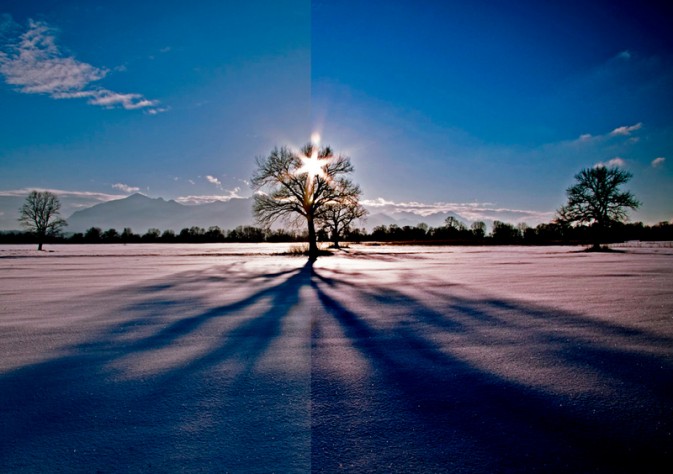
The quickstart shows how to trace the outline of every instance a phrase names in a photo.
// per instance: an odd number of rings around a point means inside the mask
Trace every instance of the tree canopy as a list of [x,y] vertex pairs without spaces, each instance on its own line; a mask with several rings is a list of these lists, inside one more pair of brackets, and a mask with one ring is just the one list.
[[351,199],[346,200],[342,203],[328,204],[319,220],[323,230],[329,234],[334,247],[338,248],[341,237],[349,229],[352,222],[363,217],[367,214],[367,210],[358,202],[359,194]]
[[353,172],[349,157],[341,155],[335,156],[329,146],[323,147],[310,143],[297,152],[293,151],[286,147],[275,148],[267,158],[257,158],[257,169],[252,179],[252,186],[256,189],[253,210],[255,216],[260,225],[269,226],[278,220],[297,225],[304,219],[308,226],[309,256],[314,260],[318,254],[315,226],[333,206],[340,207],[357,200],[361,193],[360,188],[345,176]]
[[599,247],[605,232],[611,225],[625,221],[628,217],[627,209],[637,209],[640,205],[631,192],[621,190],[620,186],[628,182],[632,177],[631,173],[615,167],[595,166],[597,167],[583,169],[575,177],[576,183],[567,189],[568,202],[557,211],[557,222],[564,224],[589,224],[595,227],[594,247]]
[[47,236],[55,235],[65,226],[67,225],[66,221],[59,216],[61,204],[57,196],[51,192],[45,191],[41,192],[37,191],[32,191],[26,199],[20,210],[19,222],[27,229],[35,234],[38,240],[38,250],[42,250],[43,243]]

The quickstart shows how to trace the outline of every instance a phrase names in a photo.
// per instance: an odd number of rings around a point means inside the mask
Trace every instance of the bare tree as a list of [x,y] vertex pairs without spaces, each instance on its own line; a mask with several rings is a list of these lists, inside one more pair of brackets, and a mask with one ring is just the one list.
[[455,217],[453,216],[448,216],[445,220],[445,227],[449,229],[452,229],[456,231],[462,231],[466,230],[466,228],[464,224]]
[[46,191],[42,192],[36,191],[32,191],[20,209],[20,213],[19,222],[27,229],[36,235],[38,242],[38,250],[42,250],[43,244],[47,236],[55,235],[67,224],[64,219],[60,218],[59,213],[61,204],[57,196],[50,192]]
[[330,147],[320,147],[315,144],[307,144],[297,153],[285,147],[274,149],[266,159],[258,158],[257,163],[258,168],[252,178],[252,187],[257,190],[253,210],[258,223],[267,227],[279,220],[296,225],[305,219],[308,229],[309,255],[311,259],[317,258],[318,252],[316,237],[316,225],[332,205],[341,205],[359,197],[361,189],[344,176],[354,171],[349,157],[340,155],[335,157]]
[[607,230],[613,224],[627,220],[627,208],[636,209],[641,205],[629,191],[620,191],[620,186],[629,181],[632,177],[631,173],[612,167],[596,166],[598,167],[584,169],[575,176],[577,183],[567,189],[568,203],[557,211],[557,222],[565,224],[589,224],[594,226],[594,249],[598,250]]
[[482,221],[477,221],[472,223],[470,229],[472,233],[476,238],[481,239],[485,237],[486,233],[486,224]]
[[339,243],[340,239],[349,228],[352,222],[363,217],[367,214],[367,210],[358,202],[360,192],[359,188],[350,184],[355,188],[350,191],[350,197],[343,202],[328,204],[325,209],[320,218],[320,222],[322,229],[328,233],[334,247],[339,249]]

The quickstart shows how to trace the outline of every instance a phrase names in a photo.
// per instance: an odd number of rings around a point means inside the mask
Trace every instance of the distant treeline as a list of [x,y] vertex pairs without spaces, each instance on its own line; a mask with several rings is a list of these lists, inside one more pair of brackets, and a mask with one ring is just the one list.
[[[250,226],[239,226],[232,230],[224,230],[217,226],[206,229],[196,226],[188,228],[184,228],[178,233],[172,230],[162,231],[153,227],[143,234],[134,233],[131,228],[124,228],[121,232],[113,228],[104,231],[97,227],[92,227],[83,233],[65,234],[47,237],[47,241],[51,243],[76,243],[99,244],[122,243],[126,244],[141,243],[189,243],[254,242],[298,242],[306,239],[304,235],[282,229],[278,230],[271,230]],[[36,243],[35,236],[30,232],[6,232],[0,234],[0,243]]]
[[[482,222],[476,222],[469,228],[454,220],[441,227],[430,227],[424,223],[414,226],[385,225],[375,227],[370,233],[363,229],[351,229],[340,240],[352,242],[369,242],[420,243],[456,245],[502,245],[521,244],[526,245],[587,244],[592,242],[592,229],[588,226],[573,227],[556,223],[546,223],[533,227],[522,224],[515,225],[498,221],[494,222],[490,233],[486,233],[486,225]],[[125,244],[142,243],[209,243],[306,242],[305,232],[295,232],[282,229],[272,230],[251,226],[239,226],[232,230],[225,230],[214,226],[207,229],[196,227],[185,228],[177,233],[172,230],[149,229],[145,234],[136,234],[129,228],[125,228],[120,232],[115,229],[104,230],[94,226],[83,233],[64,234],[47,238],[49,243],[83,243],[92,244],[121,243]],[[638,222],[614,225],[606,235],[606,240],[613,243],[633,240],[650,241],[673,241],[673,223],[663,222],[650,226]],[[30,232],[2,232],[0,236],[0,243],[36,243],[36,237]],[[325,231],[318,231],[318,239],[325,242],[331,241]]]
[[[413,227],[392,225],[375,227],[370,234],[353,234],[348,240],[364,240],[392,242],[444,243],[458,245],[508,245],[517,244],[521,245],[588,244],[592,242],[594,232],[590,226],[571,226],[558,223],[544,223],[533,227],[523,224],[514,225],[494,220],[491,232],[487,234],[484,222],[476,222],[469,228],[454,220],[448,225],[433,228],[423,224]],[[605,235],[605,241],[613,243],[633,240],[650,241],[673,241],[673,224],[664,221],[652,226],[647,226],[640,222],[613,225]]]

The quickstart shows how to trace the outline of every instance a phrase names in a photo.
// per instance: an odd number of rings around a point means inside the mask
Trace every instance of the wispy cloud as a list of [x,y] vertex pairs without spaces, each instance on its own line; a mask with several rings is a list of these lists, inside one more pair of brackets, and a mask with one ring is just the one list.
[[9,190],[0,190],[0,196],[16,196],[20,197],[27,196],[33,191],[38,191],[42,192],[47,191],[57,195],[60,199],[61,197],[78,198],[85,198],[92,199],[103,202],[127,197],[125,195],[102,193],[98,192],[78,191],[65,190],[49,188],[30,187],[32,188],[24,188]]
[[666,158],[664,157],[657,157],[651,162],[651,166],[654,168],[658,168],[662,166],[666,160]]
[[630,126],[621,126],[614,129],[610,134],[612,136],[629,136],[633,132],[642,128],[642,123],[638,123]]
[[594,168],[603,167],[625,167],[627,162],[623,159],[619,157],[616,157],[606,162],[599,162],[594,165]]
[[62,51],[57,44],[55,32],[47,23],[30,19],[28,23],[28,28],[19,36],[7,42],[0,47],[0,73],[4,76],[6,83],[17,87],[17,91],[28,94],[44,94],[56,99],[87,99],[88,104],[110,108],[123,108],[129,110],[144,109],[152,115],[167,109],[158,107],[159,101],[148,99],[137,93],[120,93],[92,84],[106,77],[109,71],[78,60]]
[[594,143],[601,142],[619,137],[629,137],[629,141],[632,143],[638,142],[638,138],[633,136],[633,133],[643,128],[643,124],[641,122],[628,126],[621,126],[614,129],[611,132],[602,134],[594,135],[590,133],[586,133],[579,136],[575,141],[581,143]]
[[409,213],[416,214],[422,217],[426,217],[436,213],[443,213],[452,212],[469,221],[485,221],[502,220],[510,222],[526,222],[533,225],[538,223],[550,221],[554,215],[554,211],[541,212],[539,211],[499,207],[492,203],[481,203],[477,202],[465,203],[438,202],[432,203],[425,203],[413,201],[407,202],[397,202],[380,198],[370,200],[363,200],[362,204],[372,212],[382,212],[394,216],[400,213]]
[[217,178],[211,175],[206,175],[205,178],[207,181],[219,187],[220,186],[222,185],[221,181]]
[[[59,199],[62,205],[61,214],[67,217],[77,210],[93,206],[93,205],[127,197],[125,194],[112,194],[96,192],[65,190],[60,189],[35,187],[33,188],[26,188],[6,190],[0,190],[0,197],[27,197],[32,190],[41,191],[47,191],[56,195]],[[7,228],[15,228],[11,226]]]
[[126,193],[132,193],[137,192],[141,189],[138,187],[130,186],[126,184],[120,183],[116,183],[111,186],[115,189],[117,189]]
[[211,203],[216,202],[224,202],[228,201],[232,199],[243,198],[239,195],[240,189],[238,187],[231,190],[226,190],[227,194],[213,195],[196,195],[182,196],[175,199],[178,203],[189,205],[194,205]]
[[5,190],[0,190],[0,198],[16,198],[4,204],[0,201],[0,205],[4,206],[3,210],[6,214],[0,221],[0,228],[9,229],[17,229],[18,209],[15,199],[28,197],[31,191],[47,191],[53,193],[58,197],[61,204],[61,215],[67,219],[76,211],[98,204],[110,201],[126,198],[127,194],[112,194],[97,192],[58,189],[50,188],[33,187],[29,188],[25,188]]

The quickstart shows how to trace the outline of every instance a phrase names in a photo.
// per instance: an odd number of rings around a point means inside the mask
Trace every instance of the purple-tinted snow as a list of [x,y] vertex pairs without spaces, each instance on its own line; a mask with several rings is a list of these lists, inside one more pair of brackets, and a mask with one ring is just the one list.
[[628,245],[623,253],[589,254],[574,248],[459,248],[354,246],[335,256],[320,258],[312,267],[300,258],[275,255],[288,245],[46,246],[51,252],[35,252],[32,247],[0,246],[0,472],[563,472],[668,472],[673,463],[673,248]]

